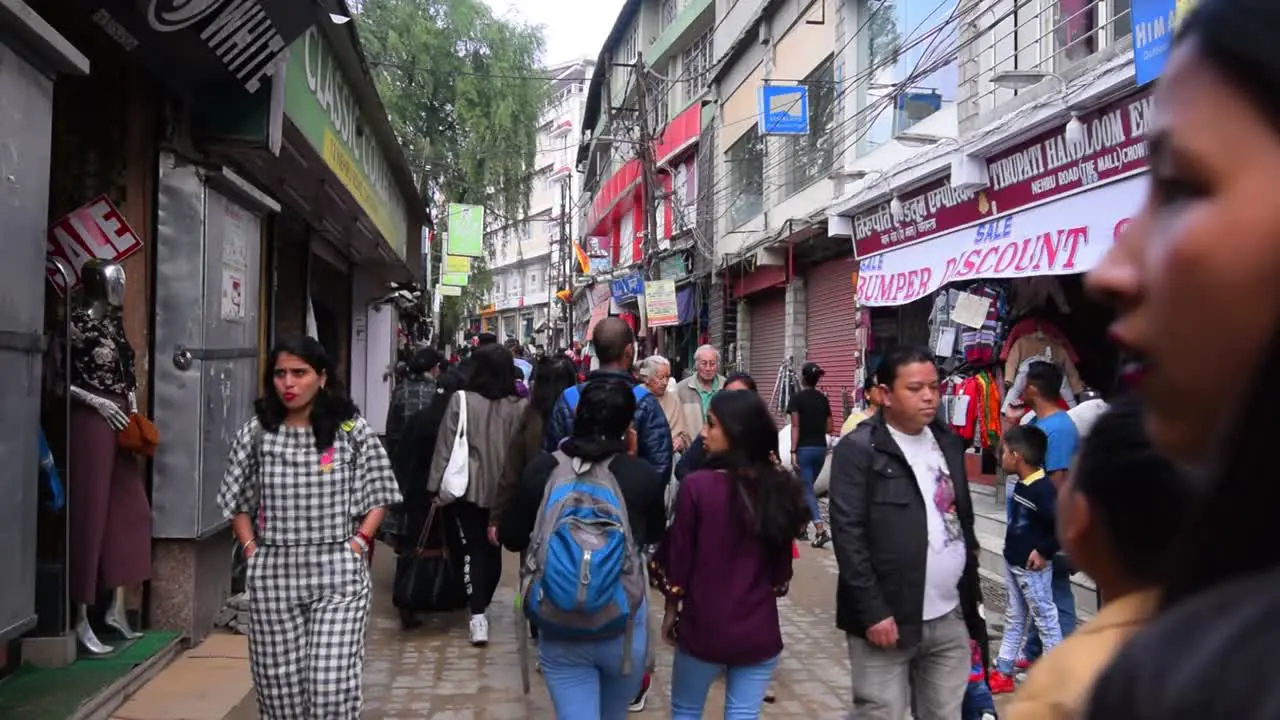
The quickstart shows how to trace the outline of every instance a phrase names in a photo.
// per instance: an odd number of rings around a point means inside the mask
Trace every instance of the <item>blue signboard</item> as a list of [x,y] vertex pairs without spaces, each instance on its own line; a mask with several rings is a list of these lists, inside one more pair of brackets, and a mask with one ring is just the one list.
[[809,103],[808,88],[801,85],[777,85],[763,84],[758,91],[758,128],[761,135],[809,135]]
[[1133,0],[1131,9],[1136,83],[1141,85],[1151,82],[1161,74],[1171,49],[1180,12],[1178,6],[1191,4],[1174,0]]
[[619,303],[635,299],[644,294],[644,282],[642,277],[639,273],[633,272],[622,277],[611,281],[610,288],[613,299]]

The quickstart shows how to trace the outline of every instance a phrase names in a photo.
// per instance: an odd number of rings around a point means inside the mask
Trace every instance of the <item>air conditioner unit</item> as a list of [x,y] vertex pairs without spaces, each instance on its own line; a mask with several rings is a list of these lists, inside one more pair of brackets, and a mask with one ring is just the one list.
[[951,184],[954,189],[965,191],[975,191],[987,188],[990,184],[988,166],[984,158],[957,151],[951,155]]

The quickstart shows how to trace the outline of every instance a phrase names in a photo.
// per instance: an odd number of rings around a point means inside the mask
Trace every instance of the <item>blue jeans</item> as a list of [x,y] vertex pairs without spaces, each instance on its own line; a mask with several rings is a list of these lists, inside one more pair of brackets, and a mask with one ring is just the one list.
[[1014,567],[1006,567],[1006,581],[1008,592],[1004,632],[996,664],[996,670],[1011,676],[1029,624],[1038,629],[1047,649],[1051,649],[1061,642],[1062,636],[1058,619],[1058,609],[1053,599],[1052,584],[1054,572],[1052,568],[1035,571]]
[[822,470],[826,459],[827,451],[825,447],[799,447],[796,451],[799,475],[805,486],[806,500],[809,505],[814,524],[820,524],[822,520],[820,508],[818,504],[814,487],[818,476]]
[[[1062,638],[1068,637],[1077,626],[1076,611],[1069,570],[1059,556],[1055,556],[1052,580],[1052,597],[1057,610]],[[1025,646],[1024,657],[1033,662],[1041,656],[1044,651],[1040,636],[1033,625],[1029,632]]]
[[985,680],[981,679],[977,681],[970,680],[965,693],[961,714],[961,720],[983,720],[984,713],[994,718],[996,714],[993,697]]
[[675,654],[671,678],[671,695],[672,720],[700,720],[711,685],[720,674],[725,674],[725,720],[755,720],[759,718],[765,695],[778,661],[777,656],[756,665],[728,666],[702,661],[678,649]]
[[629,673],[622,673],[625,636],[589,641],[560,641],[548,639],[544,633],[539,640],[538,651],[542,674],[554,707],[556,720],[621,720],[627,716],[629,705],[639,692],[646,669],[646,656],[648,651],[647,600],[638,611],[633,626]]

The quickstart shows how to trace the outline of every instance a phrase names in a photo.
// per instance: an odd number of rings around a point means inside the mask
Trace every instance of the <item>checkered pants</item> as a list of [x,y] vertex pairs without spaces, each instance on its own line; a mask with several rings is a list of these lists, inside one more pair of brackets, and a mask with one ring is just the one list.
[[357,720],[362,707],[362,673],[366,627],[370,604],[370,581],[367,563],[344,542],[324,545],[262,546],[248,560],[247,583],[249,591],[251,626],[249,641],[252,677],[262,720]]

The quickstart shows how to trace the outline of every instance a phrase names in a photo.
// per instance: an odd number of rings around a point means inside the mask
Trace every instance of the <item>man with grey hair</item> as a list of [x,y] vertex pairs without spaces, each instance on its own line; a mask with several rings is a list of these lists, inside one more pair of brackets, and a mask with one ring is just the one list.
[[695,374],[680,382],[677,387],[677,394],[685,416],[685,425],[691,437],[696,437],[702,431],[711,398],[723,388],[725,377],[720,374],[720,353],[713,345],[702,345],[695,353]]

